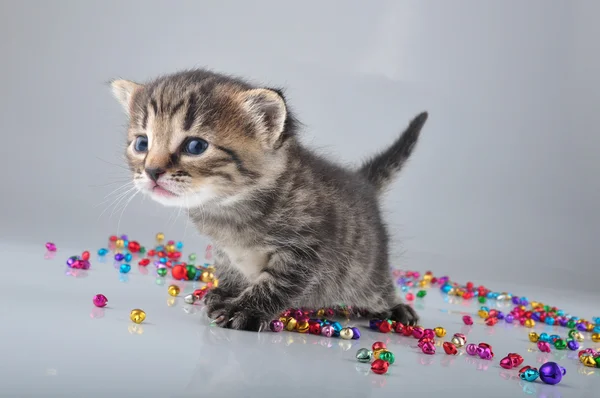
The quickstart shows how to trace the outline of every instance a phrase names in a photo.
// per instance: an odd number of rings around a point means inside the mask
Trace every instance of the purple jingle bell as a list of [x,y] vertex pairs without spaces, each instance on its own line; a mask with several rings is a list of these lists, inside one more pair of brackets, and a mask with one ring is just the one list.
[[472,356],[477,355],[478,353],[478,348],[480,348],[476,345],[471,343],[469,344],[467,344],[465,348],[467,353]]
[[379,326],[382,321],[378,319],[371,319],[369,322],[369,328],[373,330],[378,330],[379,328]]
[[576,340],[570,340],[567,342],[567,346],[570,350],[574,351],[578,349],[579,349],[580,345]]
[[505,319],[504,319],[506,323],[512,323],[514,321],[514,317],[513,315],[509,313],[510,314],[506,314]]
[[270,330],[277,333],[282,331],[284,327],[283,322],[282,322],[279,320],[274,320],[270,322]]
[[582,323],[578,323],[576,327],[578,331],[587,331],[587,327],[585,323],[581,322]]
[[359,339],[361,335],[359,328],[355,327],[351,327],[352,333],[353,331],[352,339]]
[[560,366],[554,362],[547,362],[539,368],[539,376],[542,381],[547,384],[554,385],[559,383],[562,379],[562,378],[566,373],[566,369]]
[[332,337],[334,333],[334,328],[330,325],[326,325],[321,328],[321,334],[326,337]]
[[479,346],[481,347],[477,347],[477,353],[481,359],[490,360],[494,357],[493,356],[491,349],[487,347],[483,347]]

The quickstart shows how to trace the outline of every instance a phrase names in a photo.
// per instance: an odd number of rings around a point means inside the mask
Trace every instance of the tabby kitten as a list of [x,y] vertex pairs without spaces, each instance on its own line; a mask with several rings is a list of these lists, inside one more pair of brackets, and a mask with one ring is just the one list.
[[406,324],[415,324],[418,318],[413,309],[402,303],[396,294],[388,262],[388,234],[381,218],[379,198],[411,154],[428,113],[420,113],[391,146],[355,170],[343,168],[305,148],[297,138],[297,123],[280,90],[253,86],[245,81],[204,70],[191,70],[162,77],[143,85],[124,80],[112,81],[113,92],[129,116],[126,156],[137,188],[165,206],[184,206],[200,233],[211,237],[216,247],[215,264],[219,285],[205,296],[207,315],[222,327],[258,331],[287,308],[322,308],[343,304],[368,312],[369,316],[394,319]]

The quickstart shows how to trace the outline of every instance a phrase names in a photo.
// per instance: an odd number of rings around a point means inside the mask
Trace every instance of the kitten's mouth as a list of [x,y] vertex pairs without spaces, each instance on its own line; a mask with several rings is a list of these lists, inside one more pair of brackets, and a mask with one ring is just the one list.
[[175,197],[178,196],[174,193],[164,188],[157,184],[152,188],[152,193],[158,196],[167,197]]

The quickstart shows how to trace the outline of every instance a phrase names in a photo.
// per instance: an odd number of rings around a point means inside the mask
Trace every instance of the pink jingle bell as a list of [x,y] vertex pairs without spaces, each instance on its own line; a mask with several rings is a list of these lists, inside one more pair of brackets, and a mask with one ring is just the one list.
[[[423,337],[430,338],[430,339],[434,339],[435,338],[435,334],[434,330],[430,329],[425,329],[423,333]],[[413,332],[414,334],[414,331]]]
[[421,348],[423,353],[427,354],[428,355],[434,355],[436,350],[435,347],[435,345],[431,342],[425,342]]
[[417,346],[422,349],[423,345],[428,342],[433,343],[434,343],[433,339],[431,339],[423,337],[424,338],[419,339]]
[[420,339],[424,337],[424,330],[422,327],[416,326],[415,326],[412,333],[413,337],[417,339]]
[[541,341],[538,341],[537,345],[540,351],[543,352],[550,353],[551,351],[549,343]]
[[94,296],[93,300],[93,304],[97,307],[104,307],[106,306],[108,301],[106,297],[102,294],[98,294]]

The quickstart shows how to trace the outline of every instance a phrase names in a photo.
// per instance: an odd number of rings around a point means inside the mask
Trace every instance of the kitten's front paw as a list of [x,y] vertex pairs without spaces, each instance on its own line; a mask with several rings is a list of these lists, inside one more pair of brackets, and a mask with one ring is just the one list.
[[222,305],[213,312],[211,318],[215,321],[218,326],[231,329],[253,331],[261,331],[267,328],[271,318],[266,314],[243,307],[234,302],[230,302]]
[[213,288],[205,295],[204,300],[208,317],[212,319],[216,319],[216,312],[223,309],[228,303],[232,301],[232,296],[229,292],[224,290],[220,288]]
[[419,322],[419,318],[415,310],[411,306],[404,304],[398,304],[391,309],[391,314],[390,319],[394,320],[406,325],[415,325]]

